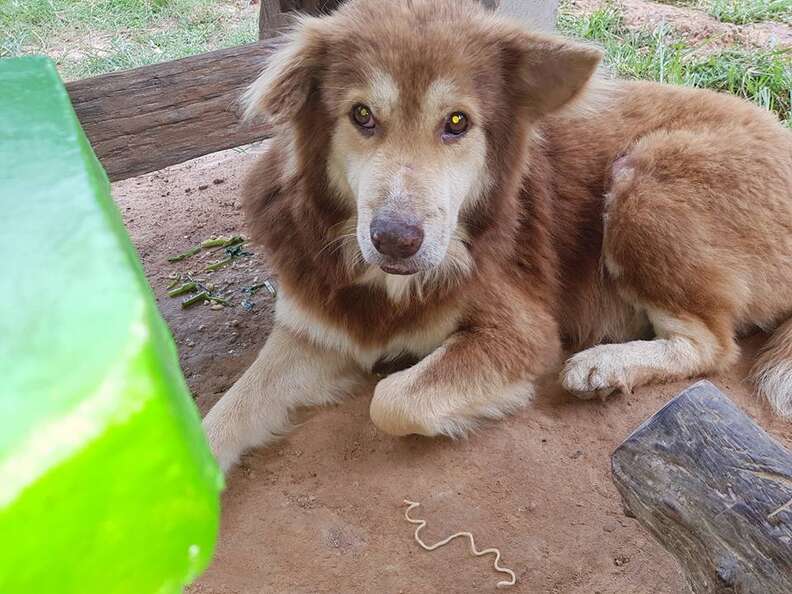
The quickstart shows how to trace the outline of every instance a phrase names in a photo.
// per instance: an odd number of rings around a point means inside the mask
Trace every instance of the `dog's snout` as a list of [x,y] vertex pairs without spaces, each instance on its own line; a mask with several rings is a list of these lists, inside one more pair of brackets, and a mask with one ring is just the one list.
[[372,242],[377,251],[386,256],[399,259],[406,259],[416,254],[423,243],[424,233],[422,226],[416,220],[404,217],[378,215],[372,221],[370,228],[370,234]]

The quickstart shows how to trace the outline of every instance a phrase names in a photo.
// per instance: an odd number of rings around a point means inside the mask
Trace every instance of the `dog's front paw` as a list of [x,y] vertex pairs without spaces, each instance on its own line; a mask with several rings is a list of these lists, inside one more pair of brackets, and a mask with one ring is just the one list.
[[627,393],[631,392],[631,382],[629,378],[629,374],[619,350],[624,345],[601,345],[581,352],[570,358],[566,363],[561,373],[561,381],[563,388],[581,399],[590,399],[596,397],[604,399],[617,390]]
[[238,461],[243,450],[243,446],[235,439],[233,430],[228,427],[228,424],[223,422],[221,415],[212,410],[204,419],[202,425],[211,450],[221,469],[224,474],[228,472]]
[[370,407],[370,416],[374,424],[385,433],[396,436],[415,434],[434,436],[440,433],[437,423],[433,422],[431,411],[425,405],[422,398],[415,395],[412,391],[412,383],[409,376],[409,371],[403,371],[391,375],[379,382],[376,386]]

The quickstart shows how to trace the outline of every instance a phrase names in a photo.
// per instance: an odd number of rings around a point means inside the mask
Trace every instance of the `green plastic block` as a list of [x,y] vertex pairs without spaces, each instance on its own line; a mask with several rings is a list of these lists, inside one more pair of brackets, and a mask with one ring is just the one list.
[[200,420],[179,367],[175,345],[157,309],[152,294],[110,194],[108,180],[85,137],[51,61],[36,57],[0,61],[0,332],[0,594],[176,594],[208,565],[217,535],[222,478],[201,431]]

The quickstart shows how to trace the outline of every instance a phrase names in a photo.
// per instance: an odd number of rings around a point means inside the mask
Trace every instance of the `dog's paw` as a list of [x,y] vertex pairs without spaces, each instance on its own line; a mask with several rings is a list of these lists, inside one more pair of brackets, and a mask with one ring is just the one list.
[[203,421],[202,425],[211,450],[223,473],[226,474],[238,461],[243,449],[238,440],[234,438],[233,434],[217,415],[213,415],[211,411]]
[[441,428],[428,407],[424,405],[421,398],[413,393],[408,371],[403,371],[391,375],[379,382],[376,386],[370,407],[370,416],[374,424],[385,433],[396,436],[415,434],[430,436],[435,436],[441,433]]
[[576,354],[567,361],[561,373],[561,383],[564,389],[582,399],[589,399],[597,397],[603,400],[618,390],[624,393],[631,393],[631,383],[628,370],[621,355],[620,349],[624,345],[600,345]]

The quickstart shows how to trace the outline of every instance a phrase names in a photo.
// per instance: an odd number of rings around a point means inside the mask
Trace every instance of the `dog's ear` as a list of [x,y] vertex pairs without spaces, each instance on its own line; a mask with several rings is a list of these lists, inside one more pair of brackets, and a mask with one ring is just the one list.
[[596,69],[602,57],[600,50],[583,44],[570,41],[563,38],[526,31],[519,31],[507,36],[505,45],[506,63],[510,71],[509,82],[514,85],[517,98],[533,117],[538,117],[550,113],[564,106],[572,100],[583,90]]
[[250,86],[241,98],[244,108],[244,119],[248,120],[260,114],[264,114],[274,123],[284,123],[293,119],[304,105],[320,73],[325,47],[325,40],[322,32],[321,19],[307,16],[298,18],[290,32],[283,36],[277,44],[262,73]]

